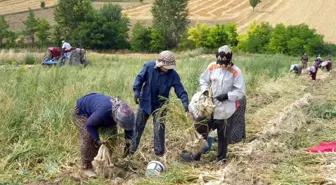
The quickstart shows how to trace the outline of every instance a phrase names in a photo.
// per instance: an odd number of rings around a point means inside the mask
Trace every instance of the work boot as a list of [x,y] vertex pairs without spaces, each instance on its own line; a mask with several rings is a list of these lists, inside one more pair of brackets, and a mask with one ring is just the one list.
[[92,170],[94,169],[86,169],[85,168],[84,173],[88,178],[96,178],[97,176],[97,174]]
[[211,162],[215,164],[215,163],[224,162],[224,164],[227,160],[226,157],[217,157]]
[[198,154],[194,155],[190,153],[183,153],[179,155],[181,156],[181,158],[186,162],[200,161],[201,154]]

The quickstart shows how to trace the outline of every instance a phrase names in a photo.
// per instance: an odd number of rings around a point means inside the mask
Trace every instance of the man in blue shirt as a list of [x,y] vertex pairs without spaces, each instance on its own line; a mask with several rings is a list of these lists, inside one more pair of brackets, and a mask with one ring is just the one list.
[[132,153],[136,151],[139,145],[142,134],[149,116],[153,113],[154,133],[154,151],[157,156],[162,157],[165,152],[165,130],[164,119],[160,119],[166,115],[166,111],[156,111],[168,100],[170,89],[173,87],[178,98],[182,101],[185,111],[188,112],[188,96],[182,84],[178,73],[173,69],[175,66],[175,55],[170,51],[162,51],[159,56],[158,60],[145,63],[143,68],[137,76],[133,86],[135,104],[141,104],[138,108],[137,113],[135,127],[135,137],[133,138]]
[[77,100],[77,103],[74,112],[73,117],[73,121],[76,125],[79,131],[80,139],[80,148],[82,164],[84,169],[84,173],[89,177],[95,177],[96,175],[93,171],[92,163],[91,163],[98,152],[99,146],[103,144],[99,137],[98,128],[103,128],[112,130],[114,134],[117,134],[117,125],[124,129],[125,139],[124,158],[129,154],[133,132],[135,117],[132,109],[124,102],[117,98],[113,98],[106,96],[102,94],[93,93],[84,96]]

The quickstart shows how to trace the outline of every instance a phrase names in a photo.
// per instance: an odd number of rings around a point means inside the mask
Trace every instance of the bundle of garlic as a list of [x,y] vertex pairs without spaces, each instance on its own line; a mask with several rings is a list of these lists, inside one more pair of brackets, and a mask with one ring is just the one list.
[[105,144],[104,144],[100,146],[97,156],[94,159],[92,163],[93,166],[97,174],[106,178],[111,178],[113,177],[114,165],[112,162],[111,157],[109,150]]

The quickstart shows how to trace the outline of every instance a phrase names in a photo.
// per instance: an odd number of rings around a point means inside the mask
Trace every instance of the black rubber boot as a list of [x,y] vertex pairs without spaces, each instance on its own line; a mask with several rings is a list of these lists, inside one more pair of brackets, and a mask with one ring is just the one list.
[[180,155],[182,159],[186,162],[188,162],[199,161],[201,157],[201,154],[197,154],[195,155],[188,153],[183,153]]
[[219,157],[221,158],[217,157],[211,162],[213,163],[225,162],[224,163],[228,160],[224,157]]

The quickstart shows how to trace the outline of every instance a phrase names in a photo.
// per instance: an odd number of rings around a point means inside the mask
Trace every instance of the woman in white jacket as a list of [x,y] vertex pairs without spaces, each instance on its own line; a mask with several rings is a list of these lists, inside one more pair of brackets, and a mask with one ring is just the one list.
[[[241,70],[232,63],[232,50],[226,45],[219,48],[216,55],[217,61],[210,64],[200,77],[200,87],[201,91],[208,91],[211,86],[213,100],[216,107],[211,120],[208,120],[206,124],[198,122],[195,125],[197,132],[201,134],[205,140],[207,139],[209,132],[216,129],[218,137],[218,154],[214,162],[218,162],[226,159],[228,145],[242,141],[245,137],[245,111],[246,107],[245,90],[245,82]],[[200,159],[202,153],[192,154],[183,153],[181,156],[185,161],[196,161]]]

